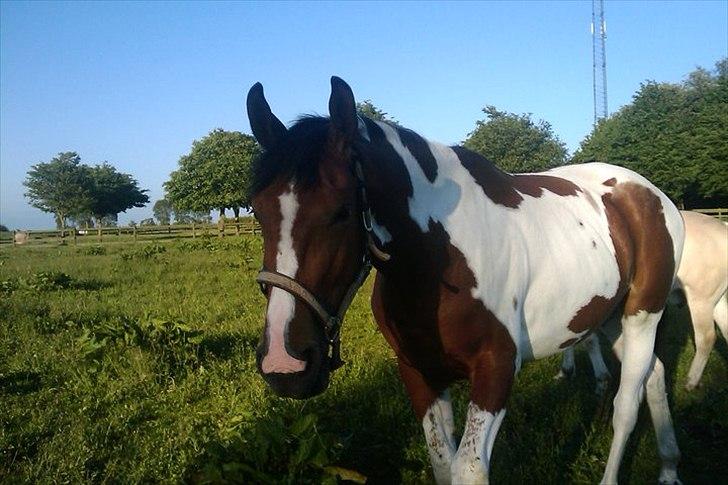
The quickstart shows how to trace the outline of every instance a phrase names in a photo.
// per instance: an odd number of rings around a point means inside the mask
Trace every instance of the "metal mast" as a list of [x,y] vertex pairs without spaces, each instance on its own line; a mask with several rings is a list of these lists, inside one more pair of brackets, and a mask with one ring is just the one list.
[[593,86],[594,108],[594,124],[596,125],[598,121],[608,116],[607,99],[606,58],[605,46],[606,36],[606,23],[604,17],[604,9],[603,0],[592,0],[592,18],[591,29],[593,44]]

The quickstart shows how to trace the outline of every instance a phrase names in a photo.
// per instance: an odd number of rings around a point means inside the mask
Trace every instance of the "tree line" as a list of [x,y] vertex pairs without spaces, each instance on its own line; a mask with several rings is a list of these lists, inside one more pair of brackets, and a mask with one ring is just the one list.
[[[485,116],[465,138],[463,145],[481,154],[508,172],[537,172],[565,164],[599,161],[625,166],[645,176],[682,207],[714,207],[728,205],[728,59],[721,59],[712,70],[697,68],[682,83],[659,83],[651,80],[642,84],[630,103],[596,125],[572,156],[546,120],[534,120],[530,113],[518,114],[500,110],[490,104],[483,109]],[[249,208],[248,191],[252,161],[260,154],[260,147],[252,136],[240,132],[215,129],[201,139],[193,141],[190,152],[179,157],[178,167],[164,184],[165,197],[153,205],[154,218],[159,224],[209,222],[211,210],[217,210],[222,217],[229,208],[237,219],[242,210]],[[26,195],[34,207],[54,214],[59,227],[64,228],[69,221],[76,225],[114,223],[119,212],[146,205],[150,200],[131,175],[122,173],[106,162],[92,167],[82,164],[77,152],[63,152],[49,162],[33,165],[25,181]],[[398,124],[392,117],[367,99],[357,105],[359,113],[373,119]],[[154,223],[151,218],[142,222]]]

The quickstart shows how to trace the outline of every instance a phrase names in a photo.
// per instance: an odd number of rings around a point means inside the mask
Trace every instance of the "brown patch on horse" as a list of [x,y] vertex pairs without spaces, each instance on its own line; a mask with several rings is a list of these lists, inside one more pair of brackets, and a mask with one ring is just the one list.
[[672,238],[667,229],[662,203],[659,197],[648,188],[633,182],[616,184],[611,193],[604,194],[603,199],[605,206],[609,205],[611,211],[618,213],[623,224],[629,231],[634,262],[629,295],[625,303],[624,314],[628,316],[637,314],[640,310],[655,313],[663,309],[672,285],[675,269],[674,249]]
[[542,196],[544,190],[546,190],[560,196],[575,196],[582,191],[580,187],[568,180],[555,176],[536,174],[517,174],[512,176],[514,187],[520,192],[531,196],[537,198]]
[[523,194],[536,198],[541,197],[545,189],[559,196],[575,196],[583,190],[572,182],[556,176],[537,174],[520,174],[512,175],[500,170],[491,162],[478,154],[462,147],[454,146],[452,148],[462,164],[481,188],[487,197],[495,203],[510,208],[517,208],[523,200]]
[[616,178],[612,177],[613,178],[608,179],[603,182],[603,185],[608,186],[615,186],[617,181],[616,182]]
[[614,297],[610,298],[606,298],[602,296],[594,296],[586,305],[579,309],[575,315],[568,324],[568,328],[575,333],[581,333],[595,328],[602,324],[605,320],[614,310],[619,300],[623,297],[624,293],[618,290]]

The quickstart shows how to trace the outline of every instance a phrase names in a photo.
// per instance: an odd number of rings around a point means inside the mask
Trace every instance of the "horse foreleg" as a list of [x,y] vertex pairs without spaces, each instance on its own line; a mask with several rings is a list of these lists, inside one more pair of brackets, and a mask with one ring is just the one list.
[[454,422],[449,392],[445,389],[441,391],[441,386],[435,386],[427,381],[418,370],[401,361],[399,361],[399,370],[416,414],[422,423],[434,476],[437,484],[449,484],[451,477],[451,465],[456,449],[454,437]]
[[497,349],[492,352],[487,352],[472,374],[471,381],[471,396],[463,436],[452,466],[452,484],[488,484],[491,454],[497,433],[505,415],[505,402],[512,386],[516,366],[514,354]]

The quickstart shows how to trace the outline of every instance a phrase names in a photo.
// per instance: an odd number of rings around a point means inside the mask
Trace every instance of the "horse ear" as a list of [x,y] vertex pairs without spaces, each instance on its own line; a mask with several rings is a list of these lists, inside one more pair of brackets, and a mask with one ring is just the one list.
[[287,132],[286,128],[283,124],[272,112],[264,96],[263,86],[258,82],[253,85],[249,91],[247,97],[247,111],[252,131],[255,137],[262,147],[267,150],[274,146],[284,137]]
[[356,108],[353,92],[347,83],[338,77],[332,75],[331,82],[332,89],[329,104],[329,109],[332,125],[338,134],[351,141],[357,133],[358,127]]

